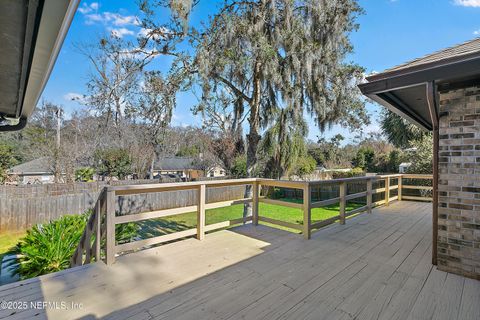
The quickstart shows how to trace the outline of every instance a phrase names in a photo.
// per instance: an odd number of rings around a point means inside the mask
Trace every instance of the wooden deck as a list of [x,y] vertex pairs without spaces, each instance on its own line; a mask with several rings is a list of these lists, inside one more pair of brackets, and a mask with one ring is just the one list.
[[[42,277],[0,287],[0,300],[23,302],[32,301],[64,302],[64,305],[49,305],[46,309],[4,310],[0,310],[0,318],[19,319],[45,318],[62,319],[280,319],[480,319],[480,282],[439,271],[431,265],[431,204],[402,201],[374,210],[372,214],[363,214],[348,220],[346,225],[332,225],[313,235],[311,240],[304,240],[301,236],[265,226],[254,227],[250,225],[208,234],[204,241],[191,239],[120,257],[113,266],[95,263]],[[70,310],[61,310],[72,307],[71,302],[78,304]]]

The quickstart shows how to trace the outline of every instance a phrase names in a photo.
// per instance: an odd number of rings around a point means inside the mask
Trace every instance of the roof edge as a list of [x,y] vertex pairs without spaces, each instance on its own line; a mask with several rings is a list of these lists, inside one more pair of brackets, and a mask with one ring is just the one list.
[[397,70],[389,71],[384,72],[365,77],[365,79],[369,82],[379,81],[398,76],[401,76],[412,73],[427,71],[434,68],[446,66],[452,64],[466,62],[471,60],[480,59],[480,52],[474,52],[476,53],[467,54],[450,58],[446,58],[441,60],[422,64]]

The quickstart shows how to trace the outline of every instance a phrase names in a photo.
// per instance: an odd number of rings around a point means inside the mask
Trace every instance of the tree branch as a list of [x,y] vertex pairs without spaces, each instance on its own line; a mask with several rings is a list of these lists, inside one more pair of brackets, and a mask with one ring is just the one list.
[[243,92],[239,89],[231,82],[225,78],[219,75],[216,75],[215,77],[230,88],[236,95],[241,97],[248,102],[251,103],[252,99],[252,98],[249,97]]

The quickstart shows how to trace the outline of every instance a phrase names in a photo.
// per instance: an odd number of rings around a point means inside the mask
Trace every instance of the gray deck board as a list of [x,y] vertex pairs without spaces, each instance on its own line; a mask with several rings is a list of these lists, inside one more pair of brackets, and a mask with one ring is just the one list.
[[0,287],[0,300],[35,301],[61,301],[82,303],[84,308],[72,310],[24,310],[13,313],[9,310],[0,310],[0,319],[101,319],[316,319],[480,319],[480,282],[439,271],[431,263],[431,204],[403,201],[373,210],[373,214],[362,214],[347,220],[347,225],[334,224],[314,233],[311,240],[304,240],[301,236],[264,226],[253,227],[249,225],[209,234],[204,241],[190,239],[120,257],[112,267],[98,263]]

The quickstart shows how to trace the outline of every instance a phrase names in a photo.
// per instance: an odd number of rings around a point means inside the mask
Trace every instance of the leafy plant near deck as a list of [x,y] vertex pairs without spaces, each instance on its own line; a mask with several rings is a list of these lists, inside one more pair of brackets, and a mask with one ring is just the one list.
[[89,214],[87,213],[80,215],[67,215],[49,223],[36,225],[28,231],[25,237],[21,239],[17,246],[18,252],[20,255],[20,265],[17,271],[22,279],[38,276],[65,269],[70,266],[70,259],[79,242],[86,224]]
[[117,244],[126,243],[131,241],[137,236],[139,229],[138,225],[134,223],[128,223],[124,224],[120,224],[115,226],[115,232],[116,242]]
[[[34,277],[66,269],[70,267],[70,259],[79,243],[87,222],[93,211],[89,210],[80,215],[67,215],[45,224],[39,224],[28,230],[26,235],[21,239],[17,245],[17,251],[20,255],[20,265],[17,272],[22,279]],[[116,239],[117,243],[122,243],[131,241],[137,234],[138,226],[131,223],[116,226]]]

